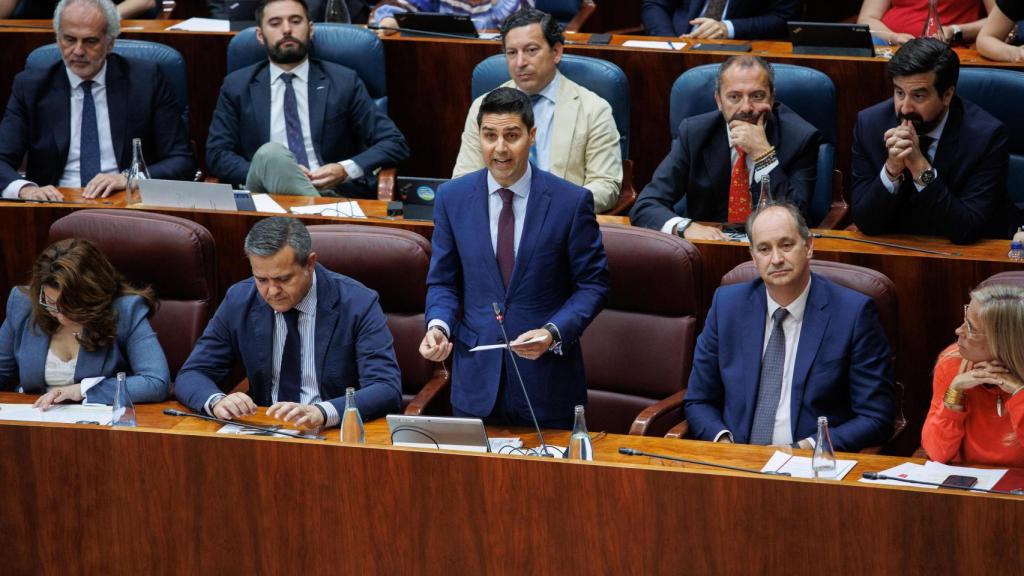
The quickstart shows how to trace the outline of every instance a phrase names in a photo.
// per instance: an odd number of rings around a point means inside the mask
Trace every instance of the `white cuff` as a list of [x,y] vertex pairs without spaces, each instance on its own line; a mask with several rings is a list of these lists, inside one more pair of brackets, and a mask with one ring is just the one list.
[[879,174],[879,177],[883,185],[890,194],[895,194],[896,190],[895,183],[889,179],[888,173],[883,163],[883,166]]
[[97,377],[83,378],[80,383],[80,391],[82,395],[83,399],[83,403],[88,403],[88,399],[87,394],[89,390],[98,384],[106,378],[102,376]]
[[363,169],[356,163],[350,159],[348,160],[344,160],[338,163],[346,170],[347,175],[345,181],[361,178],[364,174]]
[[673,234],[674,232],[674,228],[685,219],[677,216],[669,219],[661,228],[661,231],[666,233]]
[[779,166],[779,162],[777,158],[771,163],[767,165],[762,168],[755,171],[753,177],[755,183],[760,183],[763,177]]
[[732,441],[734,440],[732,435],[730,431],[726,430],[722,430],[715,436],[714,441],[715,442],[719,442],[722,437],[727,435],[729,440]]
[[4,189],[1,194],[3,198],[14,199],[19,198],[21,188],[28,185],[36,185],[32,182],[24,179],[17,179],[8,184]]
[[337,426],[340,422],[340,417],[335,407],[332,403],[325,401],[315,404],[322,408],[326,414],[327,418],[323,426],[326,428]]
[[428,332],[432,327],[438,326],[442,328],[447,335],[450,340],[452,333],[450,328],[447,323],[442,320],[438,319],[432,319],[428,324],[427,328]]
[[727,20],[721,21],[726,25],[727,29],[727,39],[734,39],[735,34],[734,27],[731,21]]

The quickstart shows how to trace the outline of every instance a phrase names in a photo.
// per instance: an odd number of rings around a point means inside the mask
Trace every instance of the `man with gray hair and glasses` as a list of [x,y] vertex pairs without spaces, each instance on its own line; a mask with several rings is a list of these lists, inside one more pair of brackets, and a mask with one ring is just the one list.
[[[345,409],[345,388],[356,388],[356,404],[365,420],[399,411],[401,403],[400,372],[393,350],[393,341],[375,291],[350,278],[327,270],[317,262],[308,231],[299,220],[288,217],[273,217],[257,222],[246,237],[245,250],[254,276],[232,286],[175,380],[175,396],[192,410],[228,420],[254,414],[258,406],[269,406],[268,415],[303,429],[337,426]],[[226,380],[239,360],[249,381],[249,392],[224,393],[237,383]]]
[[[105,197],[126,187],[126,177],[121,173],[132,164],[132,139],[140,138],[151,178],[190,180],[196,169],[182,116],[184,104],[177,101],[167,81],[154,63],[122,57],[112,52],[120,27],[118,12],[111,0],[61,0],[55,9],[53,24],[62,61],[44,68],[27,69],[16,76],[0,129],[0,192],[4,198],[61,201],[64,195],[55,187],[83,187],[85,198]],[[27,154],[27,165],[24,177],[17,171]]]

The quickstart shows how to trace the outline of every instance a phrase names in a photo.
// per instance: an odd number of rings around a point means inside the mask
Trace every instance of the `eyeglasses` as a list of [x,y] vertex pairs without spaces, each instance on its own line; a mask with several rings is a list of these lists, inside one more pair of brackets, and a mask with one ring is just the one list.
[[52,315],[56,315],[61,313],[59,306],[54,302],[50,302],[46,299],[42,290],[41,290],[39,294],[39,303],[48,313]]
[[969,304],[964,304],[964,325],[966,325],[967,329],[968,336],[971,337],[983,336],[984,332],[977,331],[968,319],[967,314]]

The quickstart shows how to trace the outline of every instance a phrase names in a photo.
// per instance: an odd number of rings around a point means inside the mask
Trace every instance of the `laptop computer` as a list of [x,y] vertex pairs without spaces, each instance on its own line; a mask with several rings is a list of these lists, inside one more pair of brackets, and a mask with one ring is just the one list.
[[403,219],[414,220],[433,221],[433,206],[439,186],[448,181],[447,179],[408,177],[397,177],[395,185],[395,198],[403,203]]
[[220,184],[152,179],[139,181],[142,205],[195,209],[206,209],[232,211],[255,211],[255,206],[250,194],[245,191],[234,191],[230,184]]
[[794,54],[832,55],[862,57],[874,57],[873,43],[869,27],[862,24],[807,22],[792,21],[787,23]]
[[395,18],[401,31],[401,36],[408,37],[454,36],[469,38],[478,38],[478,33],[474,24],[468,16],[425,12],[404,12],[395,14]]
[[385,416],[391,435],[392,445],[398,446],[481,452],[490,452],[490,444],[482,419],[476,418],[395,415],[395,414]]

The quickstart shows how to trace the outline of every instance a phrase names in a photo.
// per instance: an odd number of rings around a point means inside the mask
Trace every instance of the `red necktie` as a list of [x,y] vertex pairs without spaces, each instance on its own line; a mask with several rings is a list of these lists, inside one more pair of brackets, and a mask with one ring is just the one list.
[[737,147],[737,159],[732,169],[730,183],[728,207],[728,223],[744,223],[751,212],[751,201],[749,187],[749,174],[745,160],[745,152]]
[[514,266],[515,259],[514,246],[515,218],[513,210],[513,191],[502,187],[498,192],[503,202],[498,221],[496,257],[505,287],[509,286]]

